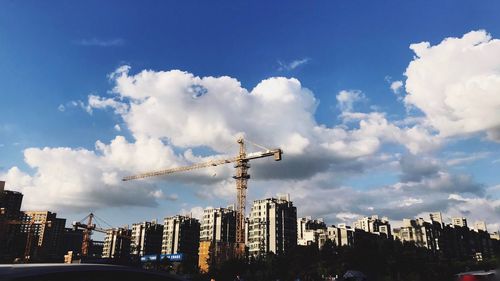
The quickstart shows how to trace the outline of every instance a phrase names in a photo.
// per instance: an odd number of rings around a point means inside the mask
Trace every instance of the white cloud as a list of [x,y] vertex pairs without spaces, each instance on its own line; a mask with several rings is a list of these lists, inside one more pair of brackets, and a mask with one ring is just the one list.
[[392,93],[399,94],[403,86],[403,82],[398,80],[399,81],[395,81],[390,84],[390,89],[394,92]]
[[158,140],[150,139],[139,139],[134,143],[129,143],[122,137],[118,136],[111,143],[106,145],[98,140],[95,151],[83,149],[59,148],[29,148],[24,151],[25,162],[37,172],[33,176],[21,171],[16,167],[10,169],[0,177],[6,179],[7,187],[24,193],[23,207],[28,208],[59,210],[86,210],[106,207],[121,206],[155,206],[158,200],[176,200],[177,194],[167,194],[152,181],[139,181],[132,184],[123,183],[120,178],[125,174],[141,172],[145,169],[157,169],[165,167],[182,165],[188,163],[183,156],[175,155],[173,151]]
[[459,38],[447,38],[433,47],[427,41],[409,46],[415,53],[415,57],[406,70],[406,88],[407,94],[404,100],[406,104],[417,108],[425,114],[427,123],[437,129],[442,137],[450,137],[481,132],[486,132],[489,138],[496,141],[500,141],[500,82],[500,55],[500,40],[494,39],[485,31],[472,31]]
[[360,91],[356,90],[343,90],[339,92],[339,93],[336,97],[340,110],[344,112],[344,111],[349,112],[353,111],[353,106],[356,102],[365,101],[366,99],[365,95]]
[[115,124],[114,129],[116,130],[114,131],[120,132],[121,130],[121,126],[120,128],[119,124]]
[[399,206],[400,207],[409,207],[416,204],[422,204],[423,202],[423,200],[419,198],[411,198],[411,197],[403,200]]
[[85,107],[86,111],[90,114],[92,113],[92,109],[104,109],[109,107],[110,108],[114,109],[115,113],[118,114],[123,114],[127,113],[128,109],[128,105],[125,103],[109,98],[104,98],[94,95],[89,95],[88,98],[88,105],[89,106]]
[[[499,223],[493,216],[497,205],[493,199],[487,199],[488,192],[470,176],[450,173],[441,162],[420,154],[440,147],[445,139],[459,133],[445,129],[433,120],[432,107],[421,106],[422,86],[417,83],[437,78],[434,84],[425,86],[432,90],[443,90],[429,96],[427,101],[437,100],[437,104],[448,102],[448,87],[437,85],[450,80],[426,76],[419,72],[420,60],[431,61],[426,51],[433,48],[414,45],[418,57],[408,66],[406,86],[409,94],[405,100],[407,104],[422,109],[424,117],[408,116],[402,120],[391,121],[383,112],[356,112],[354,104],[367,99],[360,91],[342,91],[337,95],[341,124],[329,126],[316,122],[315,113],[318,102],[312,92],[295,79],[275,77],[264,80],[250,90],[243,88],[238,80],[230,77],[198,77],[190,73],[177,70],[167,71],[146,70],[130,75],[130,66],[122,66],[108,76],[114,84],[112,96],[102,97],[91,93],[86,103],[76,101],[70,103],[88,111],[111,108],[121,119],[119,128],[132,132],[133,141],[118,136],[108,143],[97,141],[94,150],[67,148],[31,148],[24,151],[25,161],[35,172],[31,175],[12,167],[5,175],[9,185],[25,192],[28,206],[47,207],[55,210],[66,209],[100,208],[111,206],[153,206],[160,200],[176,200],[179,196],[160,184],[162,180],[149,180],[126,183],[120,181],[121,176],[133,173],[195,163],[236,153],[235,139],[241,135],[268,147],[281,147],[285,150],[284,161],[277,163],[265,159],[252,163],[252,194],[289,193],[303,215],[315,215],[337,221],[348,220],[360,215],[379,214],[395,219],[412,216],[421,212],[443,210],[450,214],[454,212],[470,213],[473,204],[449,194],[486,202],[491,207],[480,209],[486,214],[478,214]],[[233,167],[227,166],[172,175],[171,180],[179,182],[193,182],[199,185],[197,196],[203,199],[219,198],[233,201],[235,189],[230,177]],[[369,173],[382,166],[388,169],[397,177],[397,170],[401,169],[400,182],[385,186],[362,190],[342,185],[342,181],[349,176]],[[405,147],[414,155],[403,164],[399,154],[384,155],[379,152],[386,144]],[[445,122],[469,122],[468,113],[447,105],[454,118],[444,115]],[[191,149],[200,147],[207,148],[216,156],[211,158],[196,156]],[[448,161],[468,161],[466,155]],[[199,213],[200,208],[188,211]],[[457,62],[463,58],[452,56]],[[485,127],[484,131],[495,131]],[[440,133],[437,137],[434,129]]]
[[472,162],[488,157],[491,154],[487,152],[478,152],[476,153],[466,154],[452,158],[447,160],[446,163],[449,166],[454,166]]
[[[24,151],[26,163],[35,170],[30,184],[20,185],[29,200],[43,200],[43,205],[53,209],[134,205],[154,206],[158,200],[175,200],[177,196],[157,185],[158,180],[142,181],[130,184],[122,184],[119,178],[129,174],[194,163],[235,154],[237,150],[236,137],[243,135],[253,141],[269,147],[281,147],[285,153],[285,161],[278,163],[267,160],[255,161],[252,166],[252,175],[257,179],[302,180],[327,171],[335,175],[346,173],[359,173],[370,161],[384,143],[393,143],[405,146],[413,153],[438,146],[439,142],[421,124],[399,127],[387,120],[384,113],[375,112],[367,113],[354,112],[353,103],[364,99],[364,95],[357,91],[341,91],[337,97],[342,110],[342,124],[330,127],[317,123],[314,116],[318,102],[311,91],[303,87],[296,78],[273,77],[262,81],[250,91],[242,87],[239,81],[230,77],[197,77],[190,73],[177,70],[157,71],[145,70],[130,76],[130,67],[122,66],[108,76],[115,85],[111,97],[101,97],[94,94],[89,95],[87,103],[76,101],[70,102],[71,106],[79,106],[91,114],[93,110],[110,108],[123,119],[123,124],[132,134],[134,139],[131,143],[119,135],[108,144],[97,140],[95,150],[63,148],[30,148]],[[232,172],[230,166],[173,175],[169,178],[175,181],[194,182],[203,185],[198,195],[205,198],[217,197],[221,198],[234,197],[234,189],[231,182],[226,181]],[[216,156],[207,158],[194,155],[191,148],[202,147],[211,149]],[[174,149],[182,153],[174,153]]]
[[57,109],[59,110],[57,111],[64,112],[66,108],[65,107],[63,104],[60,104]]
[[125,44],[125,40],[121,39],[122,38],[104,39],[95,38],[91,38],[89,39],[83,39],[76,41],[75,40],[75,44],[83,46],[100,47],[113,47],[122,46]]
[[280,61],[278,61],[280,71],[288,71],[293,70],[297,68],[302,65],[306,64],[311,60],[308,58],[304,58],[302,59],[298,59],[287,63]]

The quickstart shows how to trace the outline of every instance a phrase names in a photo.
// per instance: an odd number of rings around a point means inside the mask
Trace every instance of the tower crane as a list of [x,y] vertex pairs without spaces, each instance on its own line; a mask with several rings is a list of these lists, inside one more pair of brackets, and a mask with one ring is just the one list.
[[[81,221],[77,222],[73,222],[73,227],[76,229],[83,229],[83,236],[81,252],[81,256],[85,257],[88,256],[91,242],[91,236],[93,231],[107,234],[108,230],[100,227],[97,227],[95,223],[93,223],[94,219],[97,218],[93,213],[90,213],[90,214],[83,218]],[[126,239],[131,239],[131,237],[123,235],[119,236]],[[88,223],[83,223],[86,219]]]
[[[244,223],[246,204],[246,197],[247,183],[250,176],[247,171],[250,167],[249,162],[251,160],[273,156],[275,161],[281,161],[283,152],[280,148],[268,149],[259,145],[255,145],[264,149],[263,151],[248,153],[246,152],[245,141],[242,137],[236,141],[239,145],[239,155],[225,159],[219,159],[198,163],[188,166],[177,167],[144,173],[125,177],[121,180],[127,181],[165,175],[180,172],[222,165],[224,164],[235,163],[236,172],[233,177],[236,181],[237,196],[236,207],[237,214],[236,217],[236,242],[241,244],[245,241]],[[252,144],[249,140],[245,140]]]
[[24,253],[22,260],[25,262],[29,262],[31,258],[30,254],[35,234],[35,225],[37,225],[51,227],[52,223],[51,221],[43,221],[39,222],[35,221],[9,220],[11,221],[7,221],[7,224],[12,225],[18,225],[25,226],[25,230],[27,235],[26,237],[26,241]]

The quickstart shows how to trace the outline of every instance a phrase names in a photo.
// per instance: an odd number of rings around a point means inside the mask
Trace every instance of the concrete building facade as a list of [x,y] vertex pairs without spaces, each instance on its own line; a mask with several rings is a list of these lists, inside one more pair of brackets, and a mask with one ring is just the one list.
[[30,259],[34,261],[38,260],[49,261],[53,261],[58,260],[61,250],[65,225],[67,220],[61,218],[57,218],[57,214],[49,211],[26,211],[22,213],[22,220],[23,224],[20,225],[20,232],[26,236],[31,235]]
[[181,253],[188,255],[197,259],[199,246],[200,228],[200,224],[197,219],[186,216],[177,215],[175,216],[165,218],[164,223],[162,246],[161,254],[176,254]]
[[148,222],[136,223],[132,225],[131,234],[131,241],[130,250],[131,255],[140,256],[156,254],[160,254],[162,249],[163,225],[159,224],[155,221]]
[[303,246],[315,244],[320,248],[323,246],[326,241],[327,237],[326,233],[327,227],[322,218],[314,219],[310,217],[297,218],[297,244]]
[[22,239],[20,232],[20,224],[12,224],[11,221],[20,221],[21,217],[21,207],[23,196],[23,194],[18,192],[5,190],[5,181],[0,181],[0,262],[12,262],[14,258],[20,255],[24,249],[23,242],[27,239]]
[[364,217],[357,220],[354,224],[354,228],[356,229],[360,229],[366,232],[376,234],[382,234],[387,236],[388,238],[392,236],[391,226],[389,220],[385,217],[384,217],[380,219],[377,215],[374,215],[370,217]]
[[260,200],[255,200],[251,209],[249,220],[248,239],[249,254],[255,256],[271,252],[278,254],[285,253],[297,245],[297,213],[296,208],[290,200],[289,196],[283,196],[278,198],[271,198]]
[[121,260],[122,259],[127,259],[130,255],[131,234],[131,230],[126,228],[115,228],[107,230],[105,238],[103,247],[102,256],[104,258]]
[[227,208],[208,208],[204,210],[200,231],[200,242],[198,254],[198,266],[202,272],[207,272],[211,264],[217,264],[235,257],[236,227],[236,212],[233,205]]

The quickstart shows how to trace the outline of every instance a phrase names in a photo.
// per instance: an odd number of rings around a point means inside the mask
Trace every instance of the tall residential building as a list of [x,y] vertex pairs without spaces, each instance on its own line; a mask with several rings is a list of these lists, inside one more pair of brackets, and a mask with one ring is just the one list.
[[336,245],[345,246],[352,246],[354,243],[354,231],[351,227],[346,225],[345,223],[342,223],[338,225],[339,232],[338,230],[339,239],[339,243]]
[[0,216],[10,219],[19,219],[21,206],[23,197],[23,194],[15,191],[5,190],[5,181],[0,181]]
[[354,224],[354,228],[356,229],[360,229],[366,232],[377,234],[383,234],[387,236],[387,237],[391,237],[392,236],[390,223],[386,217],[379,219],[379,217],[375,215],[374,215],[370,217],[366,217],[358,219]]
[[12,223],[12,221],[19,221],[21,216],[20,210],[23,196],[21,193],[4,189],[5,185],[5,181],[0,181],[0,262],[12,262],[15,257],[24,250],[23,244],[23,240],[20,234],[20,225]]
[[200,231],[200,224],[197,219],[186,216],[177,215],[175,216],[165,218],[164,222],[164,226],[162,246],[162,254],[176,254],[181,253],[193,259],[197,259],[198,255]]
[[131,234],[131,230],[126,228],[115,228],[107,230],[104,242],[103,250],[102,255],[103,258],[116,259],[127,259],[130,254]]
[[394,236],[401,241],[409,241],[414,242],[416,246],[425,247],[434,252],[440,251],[440,248],[441,224],[437,222],[426,222],[421,217],[415,220],[411,219],[404,219],[402,228],[394,229]]
[[25,211],[22,216],[21,233],[28,235],[32,234],[30,257],[31,260],[47,261],[54,261],[62,258],[60,256],[63,236],[66,220],[61,218],[57,218],[57,214],[49,211]]
[[233,206],[226,208],[208,208],[204,210],[203,216],[201,224],[200,235],[200,241],[214,241],[231,242],[235,242],[236,230],[236,212]]
[[159,224],[155,221],[148,222],[136,223],[132,225],[131,234],[131,246],[130,244],[131,255],[143,256],[145,255],[160,254],[162,247],[163,225]]
[[277,198],[271,198],[260,200],[255,200],[251,209],[249,221],[249,253],[254,256],[271,252],[278,254],[285,253],[297,245],[297,215],[296,208],[290,200],[288,195]]
[[313,219],[310,217],[304,217],[302,218],[298,218],[297,223],[297,244],[303,246],[308,245],[317,244],[320,249],[326,241],[326,233],[327,227],[322,218],[317,219]]
[[234,258],[235,251],[234,248],[236,240],[236,212],[233,205],[226,208],[208,208],[204,210],[200,231],[200,238],[198,266],[200,270],[205,272],[209,270],[210,264],[219,264],[219,263],[229,259]]
[[462,227],[467,227],[467,222],[466,218],[462,217],[454,217],[456,218],[452,218],[452,225]]

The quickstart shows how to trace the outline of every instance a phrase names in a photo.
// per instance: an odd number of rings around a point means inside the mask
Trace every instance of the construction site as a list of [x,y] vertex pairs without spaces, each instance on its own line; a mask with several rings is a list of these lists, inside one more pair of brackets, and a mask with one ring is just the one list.
[[[122,227],[114,227],[91,212],[79,221],[72,222],[72,229],[65,229],[65,219],[58,218],[55,213],[20,212],[20,205],[22,194],[10,200],[18,206],[9,206],[1,210],[18,210],[7,214],[0,222],[5,230],[0,232],[9,245],[24,245],[23,249],[5,249],[4,258],[26,263],[43,260],[56,260],[64,249],[64,262],[68,263],[94,261],[104,259],[117,263],[130,263],[141,259],[146,260],[156,256],[182,254],[184,260],[188,260],[206,272],[210,264],[223,262],[230,259],[247,258],[249,254],[248,237],[250,222],[246,214],[250,161],[270,157],[276,161],[281,161],[283,152],[280,148],[270,149],[238,137],[237,142],[239,149],[237,155],[222,159],[216,159],[187,166],[167,168],[123,177],[123,182],[130,185],[139,180],[152,177],[166,177],[162,180],[168,181],[168,175],[229,164],[234,165],[235,172],[233,177],[236,189],[236,196],[233,206],[208,210],[211,214],[203,218],[201,223],[193,218],[180,215],[170,218],[165,218],[164,224],[154,221]],[[60,241],[64,235],[71,246],[69,250],[53,245],[57,250],[49,254],[43,251],[51,246],[48,241]],[[192,232],[191,244],[196,246],[184,249],[178,244],[182,239],[184,245],[188,232]],[[93,240],[92,235],[96,232],[105,236],[104,241]],[[263,149],[255,152],[248,152],[247,143]],[[78,249],[74,245],[81,245]]]

